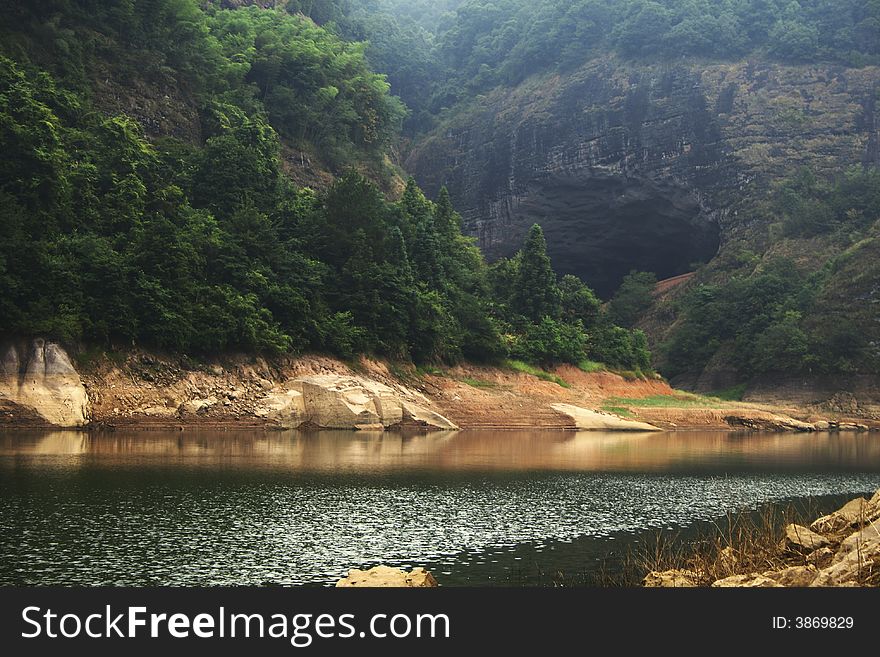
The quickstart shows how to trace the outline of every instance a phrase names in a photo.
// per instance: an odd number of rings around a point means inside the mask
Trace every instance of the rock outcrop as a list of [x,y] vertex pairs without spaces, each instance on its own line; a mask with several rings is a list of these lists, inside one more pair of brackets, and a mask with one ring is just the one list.
[[38,338],[30,342],[8,342],[1,345],[2,359],[0,366],[0,422],[46,424],[61,427],[83,427],[89,420],[89,402],[87,392],[79,375],[73,366],[67,353],[59,344]]
[[[464,428],[630,431],[656,431],[680,428],[729,429],[724,418],[734,413],[747,420],[776,417],[765,409],[737,403],[733,408],[632,407],[639,420],[595,410],[613,397],[636,398],[668,394],[674,405],[676,394],[663,380],[628,380],[610,372],[588,374],[571,366],[558,367],[555,373],[569,384],[565,387],[511,370],[466,364],[438,374],[392,373],[385,363],[363,358],[354,369],[348,364],[323,355],[265,357],[243,354],[224,354],[208,359],[163,355],[136,349],[93,356],[78,375],[59,344],[41,342],[4,344],[0,386],[0,423],[18,426],[41,425],[115,427],[125,426],[176,429],[186,426],[289,429],[308,428],[382,430],[402,428],[449,430]],[[805,410],[804,416],[817,423],[821,417]],[[467,382],[476,379],[489,383],[478,388]]]
[[[713,581],[707,572],[672,570],[650,572],[643,581],[645,587],[672,586],[693,586],[711,581],[711,587],[819,587],[880,586],[880,490],[869,500],[856,498],[837,511],[812,522],[812,530],[800,525],[791,524],[786,527],[777,558],[787,564],[775,570],[738,573]],[[718,560],[727,572],[738,568],[738,561],[731,562],[724,559],[726,548]],[[760,562],[766,561],[766,556],[762,554]]]
[[446,418],[403,398],[394,389],[379,382],[355,376],[329,375],[317,375],[291,380],[285,383],[282,390],[270,392],[256,411],[257,415],[265,418],[284,428],[296,428],[307,426],[328,429],[349,429],[382,431],[391,427],[414,426],[435,429],[456,430],[457,426]]
[[841,544],[830,565],[819,572],[811,586],[840,586],[849,583],[860,583],[871,578],[876,581],[880,572],[880,521],[876,521],[846,538]]
[[804,552],[813,552],[819,549],[829,546],[831,542],[823,536],[812,531],[808,528],[797,524],[789,524],[785,529],[785,534],[782,544],[783,549]]
[[839,510],[818,519],[811,524],[811,529],[816,532],[829,534],[841,531],[845,529],[876,520],[880,517],[880,504],[873,504],[864,498],[860,497],[850,501]]
[[698,586],[699,578],[698,574],[689,570],[676,570],[656,571],[652,571],[644,578],[643,585],[650,588],[692,588]]
[[877,67],[848,68],[837,65],[798,66],[756,61],[706,63],[689,60],[654,64],[627,62],[613,56],[602,56],[569,73],[531,78],[516,88],[498,89],[472,102],[414,145],[405,166],[430,195],[446,184],[466,226],[490,258],[515,253],[532,222],[542,223],[556,271],[577,274],[605,296],[630,269],[655,271],[661,279],[691,271],[691,262],[712,259],[722,238],[730,236],[752,217],[740,210],[743,200],[756,196],[772,182],[805,166],[821,171],[834,171],[858,162],[878,162],[876,92],[880,71]]
[[634,420],[625,419],[615,415],[587,409],[568,404],[552,404],[551,407],[556,411],[569,417],[573,422],[578,430],[585,431],[601,430],[606,431],[624,431],[643,432],[662,431],[662,429],[650,424]]
[[422,568],[415,568],[410,572],[400,569],[380,565],[367,570],[351,569],[346,577],[339,580],[335,586],[341,588],[359,587],[363,588],[374,587],[419,588],[429,588],[438,586],[437,582],[430,572]]
[[761,574],[753,573],[752,574],[736,575],[714,581],[711,586],[715,588],[729,588],[733,587],[742,588],[753,588],[780,587],[781,585],[773,579]]
[[751,410],[747,412],[730,413],[724,417],[725,422],[731,426],[756,431],[785,432],[812,432],[817,430],[815,424],[799,420],[788,416]]

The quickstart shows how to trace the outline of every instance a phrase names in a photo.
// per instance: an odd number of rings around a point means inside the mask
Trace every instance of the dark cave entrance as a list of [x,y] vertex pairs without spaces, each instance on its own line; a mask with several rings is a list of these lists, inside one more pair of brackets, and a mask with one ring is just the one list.
[[708,262],[717,252],[720,243],[719,226],[708,214],[693,191],[677,184],[622,176],[575,178],[554,176],[536,182],[514,212],[514,223],[525,231],[534,223],[540,224],[544,231],[553,265],[560,275],[573,274],[584,280],[602,297],[607,299],[613,294],[626,274],[633,270],[654,272],[660,280],[692,271],[697,264]]

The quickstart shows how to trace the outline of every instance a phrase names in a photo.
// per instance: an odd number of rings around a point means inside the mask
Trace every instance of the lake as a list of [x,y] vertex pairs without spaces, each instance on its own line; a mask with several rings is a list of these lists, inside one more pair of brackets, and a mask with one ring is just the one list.
[[700,432],[635,434],[478,431],[413,435],[339,432],[283,433],[219,431],[81,433],[0,431],[0,584],[125,585],[330,585],[350,568],[378,564],[427,566],[444,585],[545,584],[547,572],[588,572],[633,538],[655,528],[684,528],[723,517],[729,511],[753,509],[769,503],[809,500],[821,512],[880,487],[880,436],[868,434],[743,434]]

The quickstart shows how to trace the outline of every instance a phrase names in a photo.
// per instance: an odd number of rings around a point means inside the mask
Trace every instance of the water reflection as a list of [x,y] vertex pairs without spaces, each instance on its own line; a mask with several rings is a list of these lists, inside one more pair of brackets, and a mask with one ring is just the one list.
[[0,434],[0,457],[15,457],[21,463],[32,457],[81,457],[70,464],[141,465],[145,462],[164,467],[227,467],[292,469],[309,472],[353,471],[362,472],[419,470],[459,471],[466,470],[526,471],[533,470],[671,472],[686,470],[766,469],[777,470],[875,468],[880,464],[880,437],[863,434],[742,434],[719,432],[645,433],[472,431],[405,435],[393,433],[359,433],[326,431],[313,433],[213,432],[118,432],[99,434],[58,431],[42,433],[8,432]]
[[865,435],[737,435],[717,433],[629,434],[518,432],[471,432],[402,436],[396,434],[219,432],[189,433],[124,432],[103,434],[7,432],[0,434],[0,584],[231,585],[329,583],[350,567],[377,563],[438,565],[453,583],[483,584],[499,578],[525,555],[542,554],[548,569],[558,562],[570,568],[593,558],[611,538],[653,527],[683,525],[774,500],[871,491],[880,486],[880,437]]

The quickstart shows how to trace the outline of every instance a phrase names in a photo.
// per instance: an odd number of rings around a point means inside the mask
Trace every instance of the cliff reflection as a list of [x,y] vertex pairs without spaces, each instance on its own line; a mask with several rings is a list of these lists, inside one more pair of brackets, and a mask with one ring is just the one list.
[[880,469],[880,439],[858,434],[827,435],[743,434],[708,432],[649,434],[472,431],[420,434],[325,432],[304,433],[224,432],[121,432],[88,434],[73,432],[0,432],[0,454],[7,463],[53,457],[65,460],[67,465],[90,465],[228,468],[266,468],[321,472],[344,471],[466,470],[535,471],[633,471],[637,472],[818,469]]

